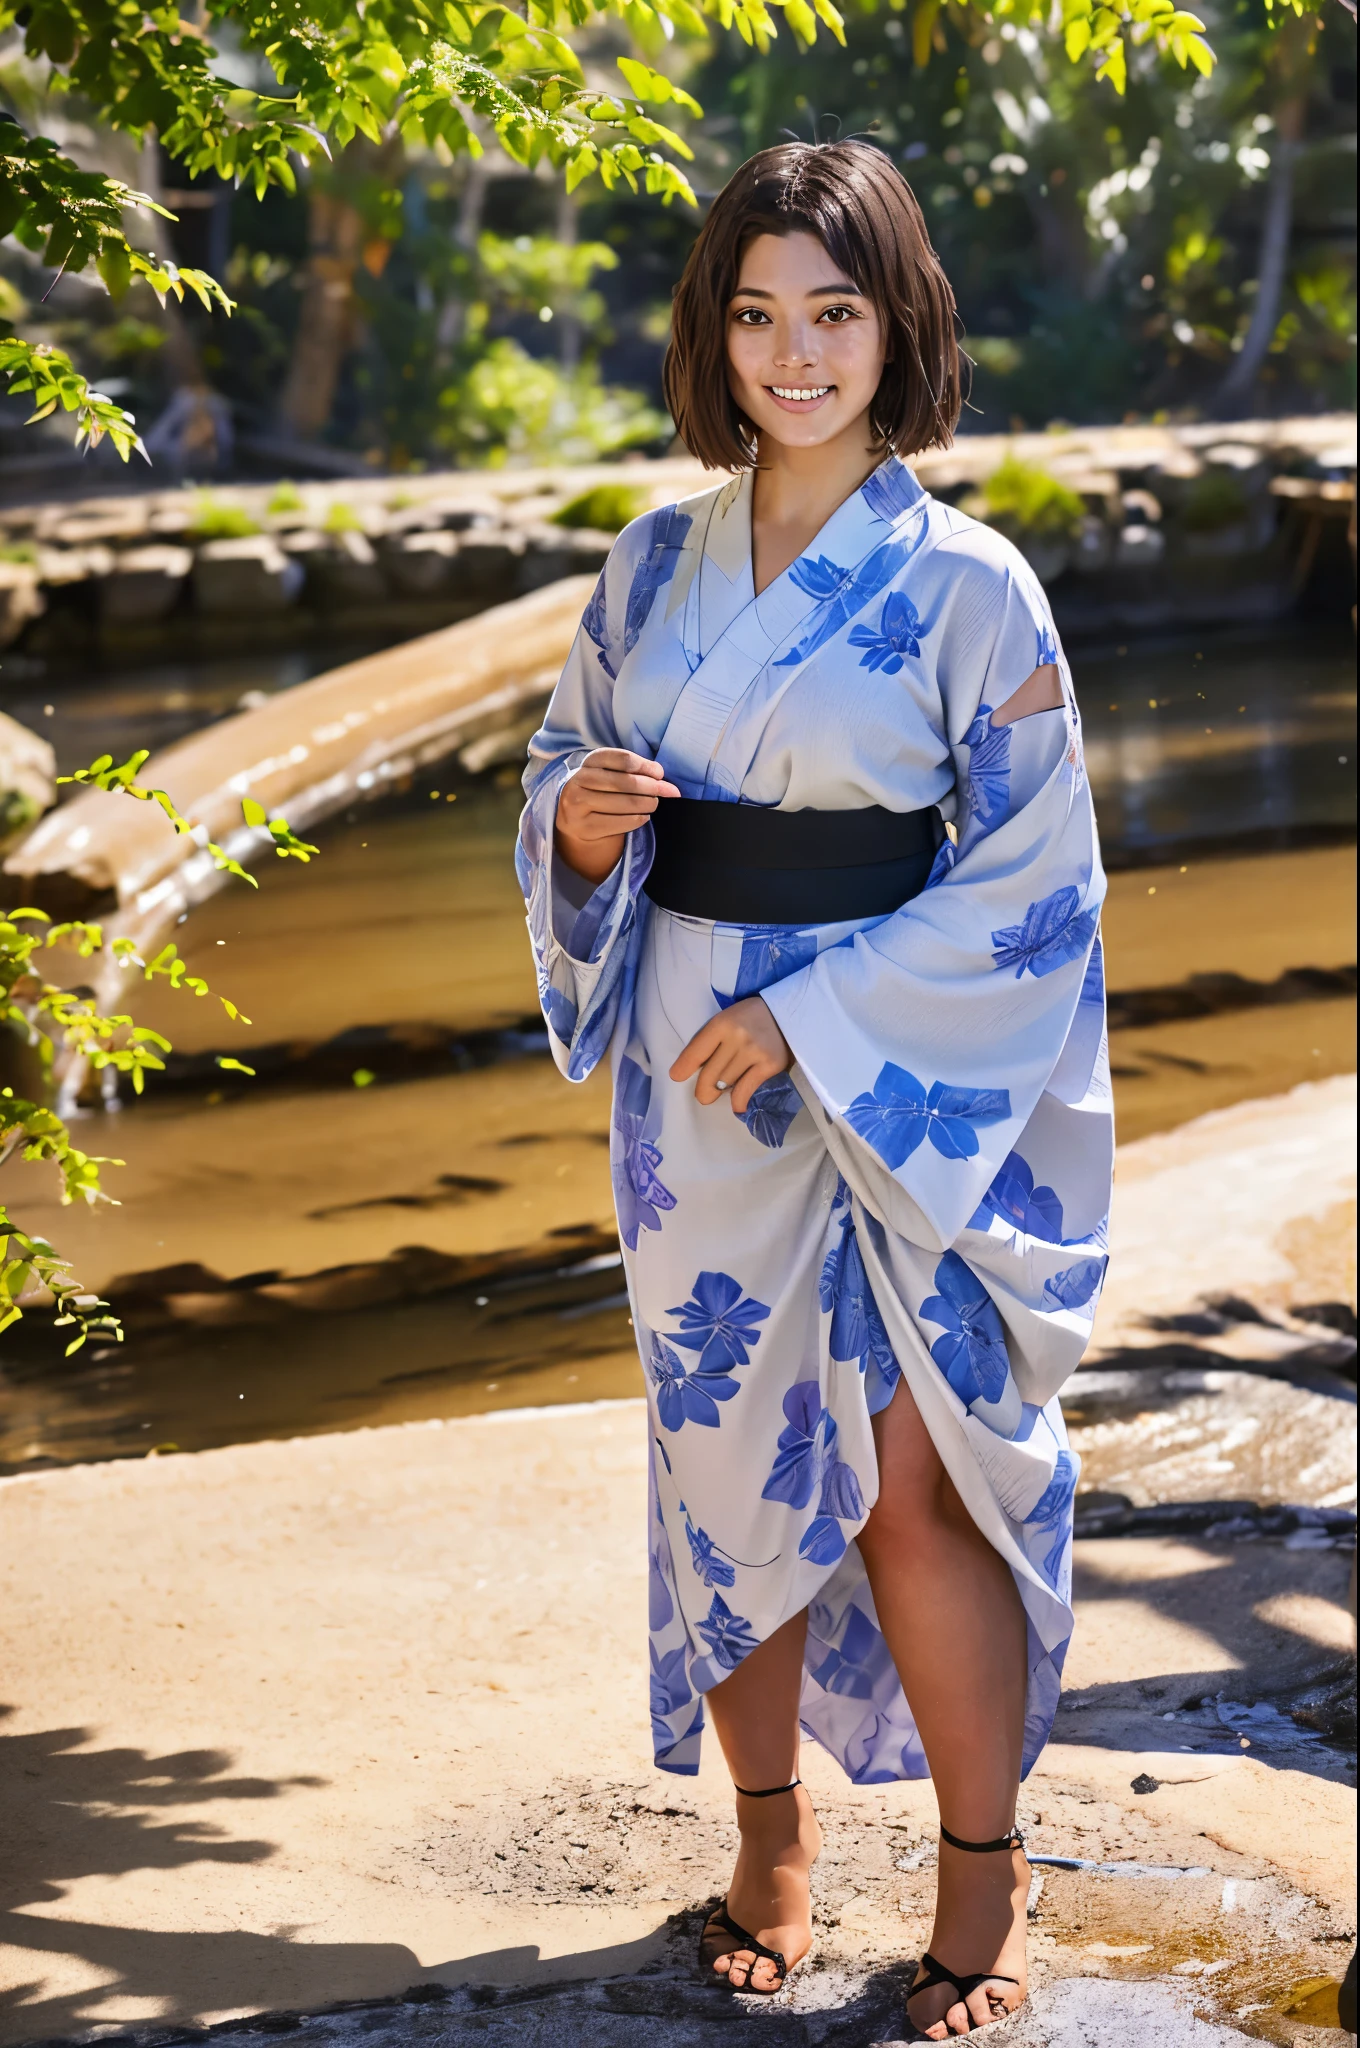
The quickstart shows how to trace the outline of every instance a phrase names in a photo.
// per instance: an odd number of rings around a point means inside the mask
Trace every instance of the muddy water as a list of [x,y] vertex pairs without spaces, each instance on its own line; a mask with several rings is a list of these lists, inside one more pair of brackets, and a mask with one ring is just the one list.
[[[128,1320],[129,1342],[66,1362],[36,1317],[2,1340],[0,1469],[625,1393],[641,1390],[612,1232],[603,1082],[568,1088],[544,1056],[519,900],[509,862],[518,792],[430,776],[400,804],[332,821],[317,864],[265,869],[259,894],[227,890],[197,912],[179,937],[189,961],[255,1021],[231,1033],[214,1005],[148,990],[138,1014],[178,1046],[167,1081],[137,1107],[87,1118],[79,1142],[128,1162],[111,1180],[122,1207],[62,1212],[30,1167],[0,1172],[0,1196],[69,1251],[83,1280],[110,1290]],[[1261,641],[1108,653],[1079,664],[1097,802],[1113,861],[1146,862],[1160,847],[1175,857],[1114,873],[1105,927],[1113,1003],[1112,1053],[1121,1138],[1166,1128],[1203,1111],[1353,1068],[1354,857],[1338,845],[1222,859],[1215,839],[1339,830],[1354,822],[1354,686],[1350,644],[1315,633],[1302,648]],[[144,745],[240,701],[239,663],[228,674],[139,680],[105,710]],[[70,760],[102,748],[93,685],[68,698],[54,688],[46,726]],[[305,672],[296,656],[257,675],[247,687],[285,687]],[[258,1081],[226,1080],[211,1062],[216,1051],[250,1060]],[[1121,1459],[1110,1441],[1098,1460],[1114,1475]]]

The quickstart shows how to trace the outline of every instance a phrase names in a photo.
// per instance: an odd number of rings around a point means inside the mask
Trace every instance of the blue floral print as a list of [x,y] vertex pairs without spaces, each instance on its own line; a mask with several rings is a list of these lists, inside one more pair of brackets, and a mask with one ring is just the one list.
[[696,1528],[687,1519],[686,1530],[694,1570],[706,1587],[730,1588],[735,1582],[735,1571],[709,1535],[701,1528]]
[[739,1382],[720,1371],[704,1371],[702,1364],[690,1372],[674,1350],[653,1331],[646,1371],[656,1393],[657,1410],[662,1426],[672,1433],[679,1431],[687,1421],[703,1427],[719,1428],[720,1418],[717,1404],[732,1399],[740,1390]]
[[953,869],[957,860],[957,849],[953,841],[946,837],[938,848],[924,886],[926,890],[933,888],[943,881]]
[[563,1045],[571,1046],[578,1019],[577,1006],[568,996],[554,986],[545,975],[540,975],[539,984],[540,1002],[547,1024]]
[[792,564],[788,573],[792,582],[806,594],[820,601],[831,599],[849,579],[852,571],[839,565],[826,556],[815,558],[802,556]]
[[1025,1525],[1055,1536],[1055,1541],[1042,1561],[1041,1568],[1055,1588],[1064,1555],[1069,1541],[1071,1509],[1079,1472],[1077,1461],[1067,1449],[1058,1450],[1052,1479],[1037,1503],[1025,1518]]
[[1102,1283],[1108,1260],[1104,1256],[1085,1259],[1046,1280],[1043,1292],[1043,1303],[1045,1307],[1057,1310],[1078,1311],[1092,1302]]
[[825,1659],[810,1672],[813,1680],[829,1694],[864,1700],[872,1699],[889,1667],[890,1657],[885,1639],[859,1608],[852,1604],[843,1628],[841,1646],[830,1648]]
[[816,932],[777,926],[755,926],[747,929],[743,937],[737,976],[731,1002],[758,994],[765,988],[808,965],[817,956],[818,944]]
[[1087,964],[1078,1003],[1103,1006],[1105,1001],[1105,988],[1103,964],[1103,946],[1098,932]]
[[847,1544],[839,1525],[841,1520],[862,1521],[866,1510],[857,1475],[837,1454],[838,1425],[822,1401],[817,1381],[796,1383],[785,1395],[782,1406],[788,1424],[779,1436],[773,1468],[761,1494],[763,1499],[783,1502],[796,1509],[805,1508],[817,1494],[817,1511],[799,1543],[799,1555],[818,1565],[830,1565],[843,1555]]
[[781,1149],[790,1127],[803,1106],[799,1093],[787,1075],[779,1075],[761,1084],[753,1093],[746,1110],[740,1113],[739,1120],[759,1143],[771,1149]]
[[691,517],[671,505],[653,513],[648,543],[633,572],[625,613],[623,650],[625,657],[634,648],[649,617],[659,591],[671,581],[678,565],[680,553],[692,523]]
[[882,1067],[871,1092],[856,1096],[845,1112],[845,1121],[865,1139],[892,1170],[901,1167],[926,1139],[945,1159],[958,1160],[974,1157],[979,1149],[978,1128],[1010,1117],[1010,1099],[1007,1089],[976,1090],[935,1081],[928,1089],[916,1076],[889,1061]]
[[788,572],[794,585],[819,601],[811,628],[791,649],[771,664],[775,668],[796,666],[824,647],[902,571],[920,541],[920,534],[913,540],[886,540],[855,569],[841,569],[827,558],[800,558]]
[[1009,723],[996,728],[992,723],[992,706],[981,704],[961,743],[970,750],[968,777],[964,795],[968,815],[977,818],[981,825],[990,829],[1003,818],[1009,804],[1011,732]]
[[651,1103],[652,1077],[626,1054],[621,1060],[615,1083],[613,1121],[619,1140],[619,1150],[611,1166],[621,1238],[630,1250],[636,1250],[640,1228],[656,1231],[661,1228],[660,1213],[674,1210],[677,1200],[658,1178],[656,1169],[662,1164],[662,1153],[642,1134]]
[[862,495],[872,514],[894,526],[905,514],[921,504],[924,494],[922,488],[910,470],[898,460],[892,459],[883,463],[866,481],[862,488]]
[[582,627],[587,636],[596,646],[599,665],[611,680],[616,680],[616,671],[611,661],[608,640],[606,574],[602,569],[591,599],[582,617]]
[[[654,1724],[679,1711],[693,1697],[685,1667],[685,1652],[683,1647],[666,1652],[658,1652],[654,1639],[650,1646],[650,1705]],[[662,1743],[668,1747],[673,1739],[670,1730],[662,1726],[660,1736]]]
[[1080,893],[1071,884],[1028,906],[1023,924],[992,931],[993,957],[997,969],[1015,967],[1017,981],[1028,971],[1038,979],[1085,955],[1094,934],[1099,913],[1094,909],[1079,912]]
[[715,1662],[726,1671],[734,1670],[744,1657],[758,1646],[758,1641],[747,1618],[734,1614],[715,1590],[707,1617],[697,1624],[699,1633],[705,1641]]
[[769,1307],[751,1298],[743,1297],[741,1287],[730,1275],[705,1271],[696,1276],[690,1300],[665,1312],[680,1319],[681,1331],[670,1333],[672,1342],[686,1349],[700,1351],[697,1373],[709,1375],[749,1363],[748,1345],[754,1346],[762,1333],[757,1326],[769,1317]]
[[686,1531],[694,1571],[706,1586],[730,1588],[735,1582],[734,1565],[745,1569],[765,1569],[776,1561],[779,1555],[751,1565],[725,1551],[703,1529],[693,1526],[682,1502],[681,1511],[686,1513]]
[[833,1207],[844,1204],[840,1222],[841,1237],[828,1253],[820,1274],[819,1297],[822,1310],[831,1314],[829,1353],[834,1362],[856,1362],[862,1374],[872,1361],[892,1384],[901,1374],[869,1283],[849,1205],[849,1193],[842,1178]]
[[1018,1152],[1011,1151],[969,1223],[969,1228],[987,1230],[993,1215],[1028,1235],[1050,1243],[1062,1243],[1063,1206],[1055,1190],[1048,1186],[1036,1186],[1032,1169]]
[[881,670],[889,675],[901,672],[906,657],[920,657],[921,622],[915,607],[906,593],[894,591],[885,598],[877,630],[863,625],[854,627],[849,636],[849,645],[867,650],[861,658],[860,666],[873,671]]
[[942,1326],[945,1333],[931,1345],[931,1354],[959,1398],[968,1406],[977,1401],[995,1403],[1002,1395],[1010,1369],[1001,1319],[984,1285],[956,1252],[947,1251],[936,1268],[935,1285],[941,1291],[922,1302],[921,1318]]
[[1037,642],[1035,662],[1035,669],[1048,665],[1057,665],[1059,661],[1059,654],[1054,634],[1045,621],[1038,626],[1036,636]]
[[649,1580],[648,1587],[649,1627],[655,1633],[665,1628],[673,1618],[675,1609],[669,1582],[674,1573],[668,1537],[658,1515],[658,1522],[649,1556]]

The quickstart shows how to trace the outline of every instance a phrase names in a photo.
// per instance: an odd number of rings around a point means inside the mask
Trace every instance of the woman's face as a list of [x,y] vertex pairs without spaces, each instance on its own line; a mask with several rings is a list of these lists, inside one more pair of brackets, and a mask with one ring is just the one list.
[[815,235],[801,231],[784,236],[760,235],[747,246],[728,313],[727,346],[729,382],[735,401],[760,434],[791,448],[817,448],[862,425],[866,446],[873,439],[866,416],[879,384],[885,358],[885,337],[876,308],[833,261]]

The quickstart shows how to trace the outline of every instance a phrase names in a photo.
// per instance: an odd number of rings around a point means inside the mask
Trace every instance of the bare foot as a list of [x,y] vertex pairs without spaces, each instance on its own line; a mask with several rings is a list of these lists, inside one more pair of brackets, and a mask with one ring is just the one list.
[[[728,1916],[766,1946],[783,1954],[790,1972],[811,1947],[810,1872],[821,1847],[821,1832],[807,1791],[800,1785],[786,1795],[764,1800],[737,1799],[741,1844],[727,1902]],[[735,1989],[766,1993],[779,1989],[780,1977],[774,1965],[715,1928],[715,1940],[727,1942],[713,1959],[712,1969]]]
[[945,1970],[956,1969],[963,1977],[994,1969],[998,1974],[961,1999],[958,1987],[943,1983],[908,1999],[908,2013],[915,2026],[930,2040],[942,2041],[988,2025],[1006,2016],[1023,2002],[1027,1985],[1025,1938],[1030,1868],[1022,1850],[1014,1849],[1009,1856],[962,1853],[941,1842],[936,1915],[928,1951]]

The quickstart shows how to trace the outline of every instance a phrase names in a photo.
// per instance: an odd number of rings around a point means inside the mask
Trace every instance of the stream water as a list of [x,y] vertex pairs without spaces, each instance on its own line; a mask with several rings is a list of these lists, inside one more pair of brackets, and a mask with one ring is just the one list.
[[[128,1343],[62,1359],[60,1341],[33,1315],[0,1342],[0,1470],[640,1391],[612,1229],[603,1084],[567,1089],[545,1059],[510,852],[519,797],[512,786],[454,783],[432,773],[403,797],[323,827],[321,861],[263,871],[259,896],[224,890],[181,933],[181,950],[256,1021],[253,1032],[227,1041],[211,1009],[149,992],[138,1014],[177,1042],[170,1074],[135,1108],[87,1117],[79,1142],[128,1162],[112,1179],[123,1206],[92,1214],[59,1209],[34,1169],[12,1161],[0,1177],[0,1198],[70,1252],[83,1279],[110,1291],[128,1321]],[[1344,974],[1355,953],[1341,842],[1356,829],[1354,641],[1346,624],[1086,649],[1074,657],[1094,792],[1115,885],[1106,922],[1114,989],[1156,992],[1113,1033],[1122,1137],[1355,1064]],[[6,669],[6,709],[52,737],[62,767],[171,740],[368,648],[319,651],[74,679]],[[1186,1006],[1175,993],[1205,971],[1268,993]],[[226,1082],[212,1063],[217,1051],[250,1060],[259,1079]],[[1279,979],[1301,969],[1322,978],[1297,988]]]

